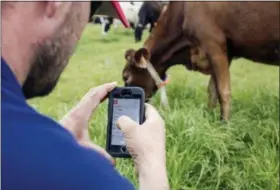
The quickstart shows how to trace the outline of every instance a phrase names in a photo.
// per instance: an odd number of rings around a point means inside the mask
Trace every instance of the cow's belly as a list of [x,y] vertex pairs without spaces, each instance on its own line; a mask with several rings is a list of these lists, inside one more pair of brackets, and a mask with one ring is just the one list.
[[276,64],[279,65],[280,57],[280,41],[272,41],[264,44],[252,45],[235,45],[231,50],[232,55],[237,57],[241,57],[257,62],[259,62],[274,65]]
[[206,69],[206,68],[191,67],[190,67],[186,65],[185,66],[187,70],[189,70],[199,72],[206,75],[211,75],[212,73],[212,68],[210,68],[210,67]]

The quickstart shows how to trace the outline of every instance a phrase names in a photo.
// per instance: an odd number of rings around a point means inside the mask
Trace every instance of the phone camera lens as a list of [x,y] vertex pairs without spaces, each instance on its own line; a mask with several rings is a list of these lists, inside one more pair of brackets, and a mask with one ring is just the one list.
[[132,96],[130,95],[132,94],[130,90],[126,89],[124,90],[122,90],[121,95],[121,96],[126,97]]
[[126,153],[127,153],[127,148],[125,147],[121,147],[121,152]]

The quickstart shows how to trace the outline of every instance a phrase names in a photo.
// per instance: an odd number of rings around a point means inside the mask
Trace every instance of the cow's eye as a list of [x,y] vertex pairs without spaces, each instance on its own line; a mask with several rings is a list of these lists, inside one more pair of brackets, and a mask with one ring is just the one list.
[[127,81],[128,80],[128,76],[126,75],[127,76],[123,76],[123,81]]

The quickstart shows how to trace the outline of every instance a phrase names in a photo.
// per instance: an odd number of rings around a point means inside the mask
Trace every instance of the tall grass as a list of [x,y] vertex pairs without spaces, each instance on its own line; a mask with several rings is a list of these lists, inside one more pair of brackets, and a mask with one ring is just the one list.
[[[158,94],[154,97],[151,103],[157,107],[166,122],[167,160],[167,165],[170,184],[173,190],[201,189],[242,190],[274,190],[279,189],[279,97],[279,68],[255,63],[243,59],[235,61],[231,67],[232,95],[232,118],[228,124],[219,123],[219,107],[213,111],[207,110],[207,86],[209,77],[201,74],[188,71],[180,65],[168,70],[171,77],[170,83],[167,87],[171,110],[165,111],[160,107]],[[117,81],[122,85],[121,74],[124,64],[124,51],[129,48],[138,48],[142,44],[135,44],[132,32],[121,28],[111,30],[107,38],[102,40],[99,26],[89,25],[85,31],[76,52],[53,93],[47,97],[33,100],[29,102],[41,112],[55,119],[61,118],[83,95],[90,88],[106,82]],[[98,109],[90,123],[90,133],[93,141],[105,147],[107,115],[107,102],[104,102]],[[131,160],[117,159],[117,169],[137,185],[137,179],[134,172],[134,168]]]

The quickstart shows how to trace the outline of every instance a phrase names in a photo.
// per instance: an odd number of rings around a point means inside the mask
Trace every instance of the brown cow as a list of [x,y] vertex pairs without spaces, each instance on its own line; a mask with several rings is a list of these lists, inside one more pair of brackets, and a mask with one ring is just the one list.
[[235,58],[246,58],[253,61],[273,65],[279,65],[280,55],[280,40],[279,35],[280,15],[279,11],[280,7],[280,2],[170,2],[167,9],[162,13],[156,26],[144,44],[144,47],[136,51],[129,49],[126,54],[127,63],[123,71],[123,79],[126,85],[133,85],[142,87],[145,91],[148,100],[156,92],[158,88],[146,68],[148,59],[162,79],[169,68],[176,64],[181,64],[185,65],[187,69],[198,71],[211,76],[208,88],[209,98],[209,107],[215,107],[218,98],[221,106],[221,119],[228,120],[230,115],[231,93],[229,68],[231,61]]

